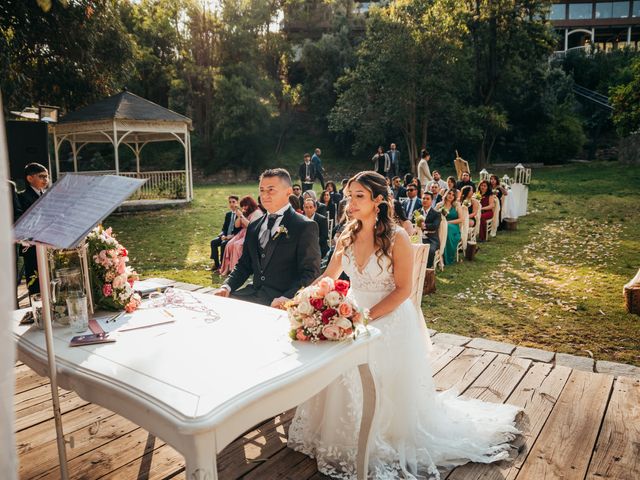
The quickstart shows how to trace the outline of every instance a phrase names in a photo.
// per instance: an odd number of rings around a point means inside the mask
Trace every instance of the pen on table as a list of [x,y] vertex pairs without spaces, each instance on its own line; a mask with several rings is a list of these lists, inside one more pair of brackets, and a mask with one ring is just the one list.
[[171,317],[175,317],[174,316],[172,313],[165,309],[163,309],[163,312],[167,315]]

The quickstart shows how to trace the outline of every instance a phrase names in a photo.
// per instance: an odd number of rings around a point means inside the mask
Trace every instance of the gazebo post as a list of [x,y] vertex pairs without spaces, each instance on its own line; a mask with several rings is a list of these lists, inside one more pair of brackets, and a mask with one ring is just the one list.
[[190,128],[186,127],[186,142],[188,146],[189,168],[189,194],[188,199],[190,202],[193,198],[193,183],[192,160],[191,143],[189,129]]
[[78,172],[77,157],[76,138],[74,133],[73,138],[73,139],[71,143],[73,159],[74,168],[74,172],[77,173]]
[[136,140],[135,146],[136,166],[136,171],[138,175],[140,172],[140,151],[139,144]]
[[116,122],[114,119],[113,124],[113,143],[114,147],[115,163],[115,171],[116,175],[119,175],[119,163],[118,146],[117,131]]
[[60,176],[59,151],[58,153],[59,148],[57,135],[56,130],[54,125],[53,133],[54,139],[54,151],[56,170],[56,181],[59,180]]
[[189,152],[189,148],[187,128],[185,126],[185,139],[184,143],[185,157],[185,189],[187,200],[189,200],[191,195],[190,188],[190,183]]

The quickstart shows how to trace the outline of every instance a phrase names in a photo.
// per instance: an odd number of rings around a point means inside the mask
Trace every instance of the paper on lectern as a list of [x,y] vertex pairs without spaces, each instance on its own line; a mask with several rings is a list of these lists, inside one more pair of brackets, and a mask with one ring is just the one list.
[[39,242],[57,248],[67,249],[76,247],[96,225],[111,213],[143,184],[146,180],[113,175],[95,176],[89,175],[67,174],[57,182],[35,203],[21,216],[14,226],[15,241]]

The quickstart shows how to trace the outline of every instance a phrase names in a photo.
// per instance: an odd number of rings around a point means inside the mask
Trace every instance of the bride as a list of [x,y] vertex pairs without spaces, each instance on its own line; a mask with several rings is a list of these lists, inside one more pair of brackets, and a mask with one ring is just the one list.
[[[418,478],[440,479],[437,466],[448,467],[464,464],[470,461],[488,463],[508,458],[512,440],[518,432],[515,427],[516,407],[460,397],[454,391],[436,392],[427,350],[425,325],[409,298],[412,287],[412,247],[406,231],[395,226],[391,216],[392,210],[384,177],[374,172],[364,171],[352,178],[347,185],[348,211],[351,220],[338,240],[335,252],[324,275],[337,279],[343,270],[351,279],[350,293],[362,308],[370,308],[371,323],[382,332],[382,338],[373,347],[371,368],[376,379],[380,399],[370,450],[369,475],[375,479]],[[317,459],[318,471],[335,478],[356,479],[356,454],[362,404],[362,393],[358,371],[354,369],[341,377],[298,408],[290,428],[288,446]]]

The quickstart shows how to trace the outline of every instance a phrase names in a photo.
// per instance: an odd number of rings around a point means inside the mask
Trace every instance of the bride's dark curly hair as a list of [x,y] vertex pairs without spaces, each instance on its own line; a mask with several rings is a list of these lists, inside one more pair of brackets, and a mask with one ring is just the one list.
[[[378,196],[382,196],[382,201],[378,206],[379,210],[374,230],[374,245],[376,248],[375,253],[379,267],[382,269],[381,258],[386,255],[391,260],[391,254],[392,244],[395,226],[391,213],[393,208],[390,203],[389,188],[386,183],[385,177],[374,171],[364,171],[357,174],[348,181],[347,186],[347,190],[354,182],[358,183],[371,193],[371,198],[375,200]],[[362,229],[362,221],[354,219],[346,225],[342,242],[344,248],[346,248],[354,243],[358,234]]]

